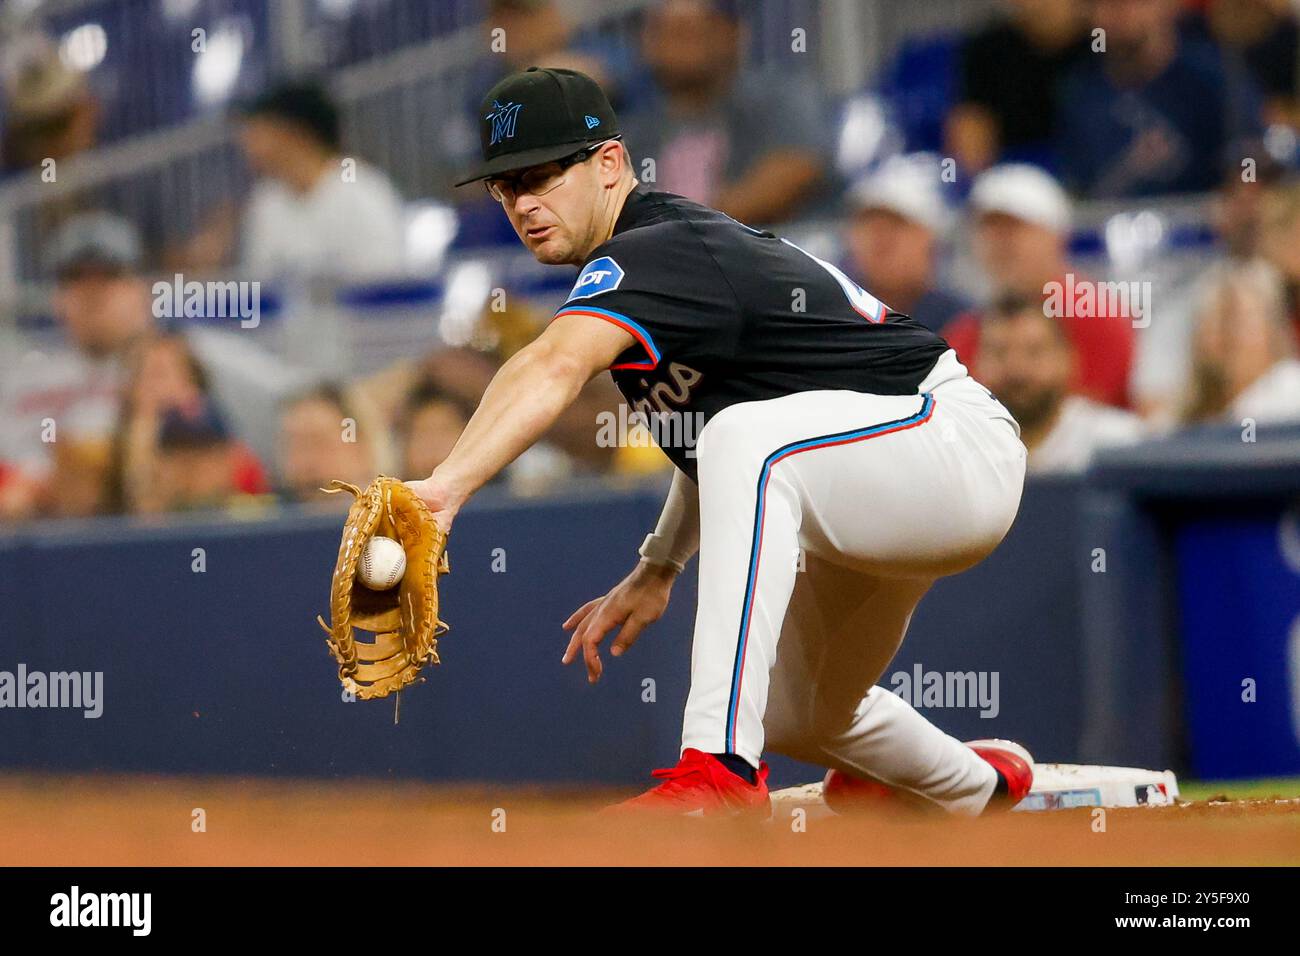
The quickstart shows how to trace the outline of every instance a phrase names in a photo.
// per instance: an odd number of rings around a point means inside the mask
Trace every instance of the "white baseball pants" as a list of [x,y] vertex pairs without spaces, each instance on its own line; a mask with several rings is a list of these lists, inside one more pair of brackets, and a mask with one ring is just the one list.
[[765,748],[917,793],[957,813],[979,814],[993,792],[997,777],[989,765],[888,691],[875,686],[901,644],[913,610],[935,579],[967,569],[987,556],[1007,533],[1018,509],[1027,456],[1012,415],[972,378],[950,350],[912,396],[885,396],[844,391],[814,391],[727,407],[705,426],[697,447],[700,536],[699,595],[682,748],[737,754],[756,766]]

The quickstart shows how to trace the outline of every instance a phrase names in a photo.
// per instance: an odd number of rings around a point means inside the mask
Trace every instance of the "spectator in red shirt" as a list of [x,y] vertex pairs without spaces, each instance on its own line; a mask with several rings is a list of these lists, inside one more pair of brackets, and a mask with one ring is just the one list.
[[[1068,197],[1055,179],[1037,167],[1023,164],[1006,164],[992,168],[976,179],[969,199],[973,225],[973,252],[995,298],[1010,296],[1044,302],[1044,308],[1064,290],[1063,314],[1058,315],[1077,359],[1071,391],[1098,402],[1121,407],[1129,406],[1129,381],[1134,349],[1133,319],[1126,314],[1115,314],[1107,295],[1099,295],[1093,279],[1070,268],[1067,255],[1071,211]],[[968,312],[949,323],[941,332],[960,358],[979,373],[980,314]]]

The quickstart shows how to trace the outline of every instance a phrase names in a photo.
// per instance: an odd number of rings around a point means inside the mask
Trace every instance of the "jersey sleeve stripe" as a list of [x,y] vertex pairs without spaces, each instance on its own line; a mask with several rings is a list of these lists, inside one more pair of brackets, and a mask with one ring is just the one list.
[[590,307],[582,307],[566,308],[562,307],[553,318],[558,318],[565,315],[582,315],[601,319],[619,327],[630,333],[638,342],[649,358],[645,361],[618,364],[610,366],[611,370],[620,369],[653,370],[659,363],[661,355],[648,331],[629,317],[607,310]]

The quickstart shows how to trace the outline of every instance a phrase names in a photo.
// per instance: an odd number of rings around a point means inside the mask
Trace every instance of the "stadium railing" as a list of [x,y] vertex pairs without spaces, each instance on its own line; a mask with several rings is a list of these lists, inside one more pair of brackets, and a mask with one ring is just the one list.
[[[57,35],[102,19],[113,28],[113,91],[129,90],[139,107],[99,149],[62,163],[52,184],[29,172],[0,183],[0,311],[21,301],[19,285],[38,280],[45,270],[39,256],[61,207],[109,208],[140,225],[155,255],[194,234],[220,204],[241,198],[250,180],[223,116],[228,100],[256,90],[276,76],[313,69],[331,80],[342,105],[347,152],[386,170],[406,197],[450,198],[449,185],[478,146],[467,117],[483,91],[472,86],[484,61],[481,14],[474,3],[424,5],[449,10],[441,17],[417,15],[411,3],[333,7],[290,0],[274,4],[275,16],[244,13],[242,4],[162,4],[163,18],[150,18],[157,5],[143,0],[67,0],[49,5],[42,23]],[[749,66],[760,69],[796,66],[820,75],[822,88],[831,96],[849,95],[866,87],[883,61],[907,35],[939,29],[952,31],[985,15],[995,5],[989,0],[904,4],[873,0],[819,4],[808,0],[762,0],[747,19],[750,36]],[[190,22],[230,34],[235,73],[230,90],[206,104],[177,93],[184,102],[161,107],[156,101],[192,87],[194,64],[186,31]],[[609,0],[580,6],[579,27],[586,33],[634,48],[640,13],[654,0]],[[791,23],[805,24],[812,34],[808,57],[792,61]],[[368,30],[373,38],[349,54],[341,34]],[[128,57],[117,52],[116,37],[123,29],[141,48]]]

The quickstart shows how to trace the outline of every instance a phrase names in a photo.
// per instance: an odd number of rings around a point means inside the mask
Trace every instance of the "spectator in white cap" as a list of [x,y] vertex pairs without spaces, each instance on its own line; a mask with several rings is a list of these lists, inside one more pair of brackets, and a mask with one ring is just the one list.
[[890,159],[856,185],[850,192],[851,213],[845,225],[845,242],[850,259],[845,270],[895,310],[908,314],[926,327],[936,332],[957,316],[971,308],[969,303],[939,286],[937,271],[941,246],[952,224],[953,215],[942,194],[939,157],[932,154],[914,154]]
[[[969,198],[973,253],[993,299],[1012,296],[1060,306],[1058,317],[1073,347],[1076,359],[1072,390],[1096,401],[1122,407],[1129,405],[1129,380],[1134,348],[1133,317],[1112,312],[1109,296],[1100,295],[1093,279],[1071,268],[1067,257],[1071,214],[1069,199],[1059,183],[1041,168],[1026,164],[1004,164],[991,168],[976,179]],[[980,332],[979,315],[967,313],[941,331],[965,363],[977,370]]]

